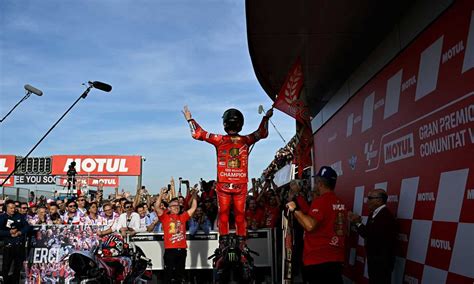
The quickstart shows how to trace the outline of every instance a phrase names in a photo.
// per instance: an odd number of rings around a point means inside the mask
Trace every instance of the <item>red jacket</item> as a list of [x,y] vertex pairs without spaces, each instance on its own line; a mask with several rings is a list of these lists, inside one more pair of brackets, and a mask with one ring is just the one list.
[[217,154],[217,180],[221,183],[230,183],[235,184],[248,182],[248,163],[249,147],[261,139],[268,137],[268,118],[264,117],[257,131],[245,136],[237,135],[222,135],[209,133],[200,127],[198,123],[193,119],[189,120],[192,136],[195,139],[205,141],[215,146]]

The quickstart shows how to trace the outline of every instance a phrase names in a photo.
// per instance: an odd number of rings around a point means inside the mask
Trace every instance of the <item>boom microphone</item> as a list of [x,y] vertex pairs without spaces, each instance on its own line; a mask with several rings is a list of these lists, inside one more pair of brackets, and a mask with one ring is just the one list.
[[42,96],[43,94],[44,93],[40,90],[28,84],[24,85],[25,90],[31,93],[33,93],[37,95],[38,96]]
[[90,84],[95,88],[101,90],[105,92],[110,92],[112,90],[112,86],[108,84],[99,81],[95,81],[91,82],[89,80],[89,84]]

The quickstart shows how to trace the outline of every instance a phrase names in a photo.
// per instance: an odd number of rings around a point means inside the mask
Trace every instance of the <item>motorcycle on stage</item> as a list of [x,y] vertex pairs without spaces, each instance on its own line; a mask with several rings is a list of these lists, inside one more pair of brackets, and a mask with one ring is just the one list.
[[70,254],[68,259],[70,268],[74,271],[74,278],[70,283],[101,283],[124,283],[128,284],[137,283],[145,283],[150,280],[152,275],[151,266],[151,260],[147,258],[141,248],[131,243],[125,243],[120,235],[108,235],[101,240],[101,244],[92,250],[88,251],[75,251]]
[[258,255],[258,253],[248,248],[246,245],[241,249],[239,238],[234,234],[229,234],[224,247],[216,249],[213,255],[209,256],[208,259],[213,259],[214,279],[214,283],[255,283],[255,271],[254,260],[251,254]]

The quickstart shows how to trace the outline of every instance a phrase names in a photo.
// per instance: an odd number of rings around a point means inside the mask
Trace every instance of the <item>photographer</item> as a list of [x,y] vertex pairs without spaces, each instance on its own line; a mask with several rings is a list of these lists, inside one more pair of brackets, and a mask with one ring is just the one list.
[[68,168],[67,174],[68,178],[67,180],[68,190],[70,190],[72,185],[73,190],[74,189],[76,189],[76,181],[77,181],[75,177],[77,173],[76,168],[75,170],[76,162],[72,161],[74,162],[71,162]]
[[[19,283],[20,277],[20,273],[25,257],[25,248],[26,236],[29,229],[29,226],[24,216],[15,212],[15,202],[11,200],[7,200],[5,203],[6,209],[6,213],[0,215],[0,238],[4,241],[5,245],[3,255],[3,259],[2,272],[5,283]],[[8,275],[12,263],[13,265],[13,275]]]
[[133,203],[133,207],[136,208],[137,208],[138,205],[142,203],[145,204],[149,204],[150,200],[150,196],[145,186],[140,187],[142,188],[137,188],[137,190]]

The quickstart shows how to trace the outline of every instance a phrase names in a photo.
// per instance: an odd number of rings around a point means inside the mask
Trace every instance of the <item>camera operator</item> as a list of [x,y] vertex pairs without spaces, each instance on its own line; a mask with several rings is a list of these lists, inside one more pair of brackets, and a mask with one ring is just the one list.
[[74,162],[71,162],[68,168],[67,174],[68,178],[67,182],[68,186],[68,190],[70,190],[72,185],[73,190],[74,189],[76,189],[76,181],[77,181],[75,177],[77,173],[77,172],[75,168],[76,164],[76,162],[72,161]]
[[[11,200],[7,200],[5,203],[6,207],[6,213],[0,215],[0,236],[5,244],[3,255],[3,260],[2,271],[5,283],[19,283],[20,277],[20,272],[25,256],[25,248],[26,236],[29,229],[29,226],[26,220],[25,216],[15,212],[15,202]],[[13,264],[13,275],[8,275],[12,264]]]

